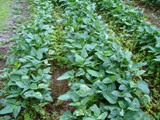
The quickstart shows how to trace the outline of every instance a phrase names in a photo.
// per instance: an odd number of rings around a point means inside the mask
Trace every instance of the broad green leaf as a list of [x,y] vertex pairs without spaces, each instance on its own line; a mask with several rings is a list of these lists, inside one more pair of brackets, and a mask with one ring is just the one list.
[[36,83],[32,83],[30,86],[30,89],[34,90],[38,89],[37,84]]
[[80,91],[83,91],[83,93],[90,93],[91,89],[92,88],[90,88],[86,85],[85,84],[81,84],[80,87]]
[[104,97],[109,103],[114,104],[117,102],[118,97],[116,96],[115,96],[108,91],[102,93]]
[[89,100],[90,100],[90,96],[88,97],[86,97],[81,100],[81,103],[82,105],[86,105]]
[[148,94],[149,94],[150,90],[149,91],[148,84],[144,81],[140,80],[141,81],[138,81],[137,85],[138,83],[138,88],[142,90],[144,92]]
[[49,50],[48,54],[51,55],[52,55],[56,52],[53,50]]
[[124,109],[128,106],[128,103],[124,100],[119,100],[118,103],[121,108]]
[[73,114],[73,115],[78,116],[84,116],[85,112],[84,114],[85,111],[80,108],[78,109],[76,109]]
[[83,120],[98,120],[96,118],[92,117],[84,117]]
[[31,54],[32,56],[36,56],[37,51],[33,46],[31,49]]
[[35,92],[32,90],[30,91],[28,91],[24,93],[26,99],[27,98],[32,98],[43,99],[43,97],[41,93],[39,92]]
[[90,44],[86,44],[85,47],[88,51],[90,51],[94,49],[96,49],[94,48],[98,45],[96,43],[92,43]]
[[98,77],[100,76],[100,73],[96,71],[89,69],[87,69],[87,71],[91,76]]
[[21,109],[21,106],[16,106],[13,110],[14,119],[15,117],[16,119]]
[[108,115],[108,113],[106,112],[103,113],[96,119],[101,120],[105,120]]
[[27,86],[23,85],[25,84],[20,81],[17,81],[15,82],[18,87],[21,88],[25,88]]
[[124,116],[124,110],[122,109],[120,113],[121,116]]
[[160,48],[160,37],[156,37],[158,36],[155,37],[157,42],[156,47]]
[[81,68],[79,68],[77,74],[76,72],[76,77],[78,77],[84,75],[85,75],[85,71]]
[[78,107],[82,105],[81,104],[80,102],[73,102],[75,103],[70,103],[69,105],[74,107]]
[[136,108],[140,108],[140,104],[138,99],[136,98],[132,101],[132,105],[131,103],[132,107]]
[[48,88],[49,85],[44,83],[42,83],[38,85],[39,90],[40,89],[43,89]]
[[139,70],[138,71],[137,70],[135,74],[137,75],[135,76],[139,76],[145,73],[145,70]]
[[83,48],[81,52],[81,56],[84,58],[87,58],[88,56],[88,54],[85,48]]
[[70,99],[70,98],[69,94],[66,94],[59,96],[58,99],[64,101],[66,101]]
[[112,83],[117,80],[117,77],[115,76],[109,76],[105,78],[101,81],[106,84]]
[[94,112],[94,114],[97,118],[99,116],[101,112],[97,105],[95,103],[94,105],[89,108]]
[[72,92],[70,92],[68,93],[71,99],[75,102],[79,101],[80,98],[79,97],[76,93]]
[[84,63],[85,59],[79,55],[77,54],[75,54],[75,62],[80,63]]
[[108,89],[106,85],[99,80],[98,80],[92,85],[96,86],[95,85],[99,87],[102,91],[104,91]]
[[47,74],[49,73],[51,68],[49,67],[48,67],[42,71]]
[[21,94],[12,94],[6,97],[7,98],[15,98],[19,96]]
[[43,94],[44,101],[45,100],[51,102],[53,102],[53,98],[51,97],[50,93],[46,94]]
[[74,120],[72,119],[73,117],[70,111],[66,111],[60,118],[60,120]]
[[155,57],[157,58],[153,59],[158,62],[160,62],[160,55],[158,56]]
[[97,52],[95,53],[99,59],[103,60],[101,61],[106,61],[106,57],[104,56],[102,52],[98,51],[100,52]]
[[11,73],[10,78],[12,81],[16,81],[20,80],[20,75],[16,74],[12,74]]
[[0,111],[0,115],[8,114],[13,112],[14,107],[12,106],[7,106],[1,110]]
[[75,74],[74,70],[70,70],[72,71],[69,71],[65,73],[61,76],[56,79],[59,80],[63,80],[71,78],[75,77],[74,76],[74,72]]

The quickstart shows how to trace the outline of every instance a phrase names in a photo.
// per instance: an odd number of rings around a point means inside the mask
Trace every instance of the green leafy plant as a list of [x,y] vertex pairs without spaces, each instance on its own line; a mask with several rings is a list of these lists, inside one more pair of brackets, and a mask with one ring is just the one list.
[[50,1],[45,2],[42,0],[35,0],[34,3],[36,6],[35,11],[36,11],[31,23],[21,29],[18,36],[14,38],[16,45],[11,47],[11,52],[12,54],[8,56],[7,61],[7,66],[11,66],[8,69],[7,67],[5,71],[1,76],[1,78],[5,79],[4,87],[1,91],[2,97],[1,102],[4,107],[0,112],[1,115],[13,113],[14,118],[18,118],[17,117],[21,110],[28,108],[37,112],[42,115],[46,114],[43,108],[47,103],[52,101],[52,97],[50,95],[50,88],[49,88],[51,76],[50,73],[50,66],[49,62],[51,53],[49,48],[50,42],[51,44],[49,34],[53,32],[53,27],[51,26],[52,18],[51,11],[52,13],[53,6]]
[[63,19],[64,29],[66,31],[66,35],[64,38],[64,51],[67,55],[66,57],[68,58],[73,69],[65,73],[56,80],[60,80],[69,79],[69,84],[72,89],[65,94],[59,97],[59,100],[66,100],[70,99],[74,101],[69,104],[77,109],[72,113],[68,111],[62,115],[61,120],[66,119],[70,120],[77,119],[81,119],[86,120],[90,119],[94,120],[101,119],[126,119],[130,118],[134,119],[148,119],[148,115],[147,117],[140,108],[140,104],[142,104],[142,101],[148,103],[150,100],[148,95],[149,91],[147,83],[142,80],[141,79],[140,75],[144,73],[144,71],[137,68],[142,66],[139,64],[134,64],[131,60],[131,52],[122,50],[113,40],[113,35],[107,34],[108,28],[104,24],[100,17],[95,12],[95,4],[85,0],[82,1],[60,0],[60,6],[65,6],[64,10]]
[[[158,92],[159,82],[159,65],[160,65],[159,60],[159,55],[160,51],[159,44],[160,32],[159,28],[158,28],[147,22],[142,13],[137,10],[138,9],[133,9],[132,6],[126,5],[124,1],[118,0],[108,1],[110,0],[92,0],[92,2],[96,3],[96,7],[97,13],[101,14],[104,21],[110,24],[111,22],[111,26],[113,30],[113,31],[117,33],[116,35],[118,39],[122,46],[126,48],[131,50],[134,54],[133,56],[133,60],[139,62],[146,62],[147,64],[142,68],[146,69],[146,72],[142,79],[147,79],[151,89],[152,89],[153,85],[155,87]],[[151,104],[152,110],[147,112],[153,112],[151,113],[158,114],[156,111],[159,111],[160,108],[158,107],[159,105],[157,104],[156,108],[153,101]],[[157,96],[155,92],[151,90],[151,96]],[[119,39],[120,37],[118,36],[123,36],[121,40]],[[156,118],[157,120],[157,117],[153,117]]]

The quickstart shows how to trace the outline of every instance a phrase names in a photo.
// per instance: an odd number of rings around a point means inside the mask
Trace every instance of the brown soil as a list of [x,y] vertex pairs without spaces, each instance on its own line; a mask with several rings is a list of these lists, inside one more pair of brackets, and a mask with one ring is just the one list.
[[49,104],[49,105],[46,106],[48,112],[51,113],[57,113],[59,117],[64,111],[70,110],[68,111],[73,111],[74,109],[74,108],[69,106],[70,101],[67,101],[63,102],[58,100],[58,98],[61,94],[62,95],[69,91],[68,82],[65,80],[60,81],[56,80],[56,79],[64,73],[66,72],[66,69],[60,68],[57,67],[56,71],[55,69],[52,76],[52,82],[50,87],[51,89],[51,93],[52,91],[51,95],[53,99],[54,102]]
[[66,72],[66,70],[62,68],[58,68],[53,72],[52,81],[51,87],[52,91],[52,95],[55,99],[56,98],[63,94],[69,90],[68,84],[66,80],[58,81],[59,80],[55,80],[60,76],[65,72]]
[[[6,47],[2,47],[1,49],[0,47],[0,51],[1,55],[3,55],[4,56],[7,52],[7,48]],[[3,67],[4,69],[5,64],[5,60],[1,58],[0,59],[0,71]],[[0,72],[1,74],[1,70]]]

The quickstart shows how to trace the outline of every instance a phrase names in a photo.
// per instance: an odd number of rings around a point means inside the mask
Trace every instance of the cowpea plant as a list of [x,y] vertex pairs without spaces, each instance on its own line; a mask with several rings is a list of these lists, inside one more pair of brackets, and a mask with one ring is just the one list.
[[36,0],[31,4],[35,4],[36,7],[34,11],[35,12],[29,24],[21,29],[18,36],[13,39],[15,41],[15,45],[11,47],[11,53],[7,59],[7,66],[10,68],[6,68],[4,73],[0,77],[6,80],[4,82],[4,87],[1,91],[1,105],[4,106],[2,110],[0,110],[0,115],[6,114],[13,113],[14,118],[16,118],[21,110],[25,109],[34,110],[42,115],[45,113],[43,108],[48,102],[52,101],[52,97],[50,95],[50,88],[49,88],[51,76],[49,72],[50,72],[50,66],[49,62],[50,56],[53,52],[49,47],[51,42],[49,35],[53,32],[53,26],[51,25],[52,21],[52,17],[51,13],[53,8],[53,5],[50,0],[46,1],[42,0]]
[[159,7],[160,5],[160,0],[141,0],[141,2],[149,4],[151,7],[156,7],[154,6]]
[[[111,0],[113,1],[107,0],[90,0],[96,4],[96,6],[97,12],[102,14],[104,20],[109,22],[111,21],[117,26],[116,29],[118,29],[124,32],[125,39],[126,41],[121,40],[124,44],[128,43],[132,43],[136,44],[130,49],[134,50],[134,54],[138,55],[139,57],[134,56],[134,58],[147,63],[144,68],[146,69],[145,77],[144,75],[143,77],[147,80],[150,85],[151,89],[151,96],[155,99],[152,99],[151,106],[146,111],[152,114],[155,119],[160,119],[160,114],[156,111],[160,111],[159,104],[159,99],[160,97],[158,93],[159,92],[160,74],[159,76],[160,66],[160,29],[149,23],[145,21],[143,14],[130,6],[125,4],[125,2],[121,0]],[[127,40],[131,38],[133,40]]]
[[147,54],[145,55],[149,56],[149,60],[147,60],[148,64],[147,63],[148,70],[147,68],[148,73],[154,74],[152,73],[160,70],[156,67],[158,63],[158,67],[159,66],[159,58],[160,52],[159,54],[160,48],[159,44],[160,38],[160,29],[156,27],[151,24],[144,21],[144,17],[141,12],[137,11],[139,10],[134,9],[127,5],[121,0],[112,0],[114,1],[106,0],[90,0],[95,3],[96,3],[96,9],[98,9],[102,14],[106,14],[104,15],[109,17],[106,18],[114,21],[114,24],[118,25],[120,28],[121,29],[126,32],[126,37],[128,36],[133,37],[134,41],[136,44],[134,49],[136,50],[147,51]]
[[114,39],[113,35],[107,33],[108,29],[103,22],[100,15],[99,17],[95,12],[95,4],[90,2],[87,0],[59,0],[58,2],[64,9],[63,20],[60,21],[64,24],[64,28],[66,35],[64,38],[64,50],[67,54],[66,58],[67,57],[73,69],[65,73],[56,80],[62,80],[69,79],[69,84],[71,88],[67,93],[59,97],[59,100],[66,100],[70,99],[73,101],[69,104],[77,108],[73,113],[67,111],[62,115],[61,120],[74,120],[72,119],[81,120],[103,120],[107,119],[116,120],[124,120],[122,119],[130,120],[137,119],[135,120],[145,119],[149,119],[147,115],[141,110],[140,105],[144,102],[149,103],[150,99],[148,95],[149,91],[147,83],[142,80],[140,76],[144,71],[138,69],[143,65],[134,63],[131,59],[131,52],[122,50],[122,48],[116,44],[113,40]]

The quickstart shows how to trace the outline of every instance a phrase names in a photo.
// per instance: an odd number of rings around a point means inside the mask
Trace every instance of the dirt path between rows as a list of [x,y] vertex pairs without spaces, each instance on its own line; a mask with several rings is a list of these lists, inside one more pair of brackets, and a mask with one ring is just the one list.
[[9,48],[13,43],[11,41],[12,37],[17,33],[18,29],[18,27],[20,27],[24,22],[25,20],[26,22],[29,16],[29,13],[28,4],[29,3],[15,0],[11,3],[10,10],[10,17],[6,24],[6,29],[1,32],[0,33],[0,69],[4,69],[3,68],[5,65],[5,55],[6,55]]

